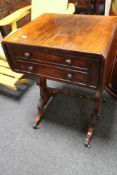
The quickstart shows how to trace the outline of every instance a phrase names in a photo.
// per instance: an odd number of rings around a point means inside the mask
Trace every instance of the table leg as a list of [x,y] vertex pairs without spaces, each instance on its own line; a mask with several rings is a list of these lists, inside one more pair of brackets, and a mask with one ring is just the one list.
[[95,104],[93,110],[93,111],[90,118],[88,131],[85,138],[84,144],[86,147],[90,147],[90,142],[92,138],[95,128],[97,120],[98,120],[101,106],[102,98],[102,90],[97,90],[96,93]]
[[46,83],[46,79],[42,78],[39,78],[37,81],[37,85],[39,85],[40,89],[40,97],[41,97],[39,101],[38,109],[38,113],[35,118],[34,121],[33,128],[36,129],[37,129],[39,124],[41,121],[42,117],[44,113],[45,107],[50,97],[50,94],[47,87]]

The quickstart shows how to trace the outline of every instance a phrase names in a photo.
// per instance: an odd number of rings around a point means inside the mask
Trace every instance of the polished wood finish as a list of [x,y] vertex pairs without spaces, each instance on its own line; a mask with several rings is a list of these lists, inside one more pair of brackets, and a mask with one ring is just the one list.
[[[85,146],[89,146],[90,141],[93,135],[97,119],[99,118],[100,111],[102,99],[102,94],[107,81],[110,75],[110,73],[116,52],[117,44],[117,17],[74,15],[52,14],[45,14],[33,21],[5,39],[2,43],[9,63],[12,69],[16,71],[35,75],[35,76],[40,87],[40,91],[41,99],[38,107],[39,111],[35,121],[34,129],[35,127],[36,129],[44,113],[44,109],[50,97],[60,91],[57,89],[48,88],[46,84],[46,79],[51,79],[59,81],[66,82],[89,88],[96,90],[94,107],[91,114],[91,118],[89,122],[89,128],[85,140]],[[70,94],[67,91],[66,94]]]

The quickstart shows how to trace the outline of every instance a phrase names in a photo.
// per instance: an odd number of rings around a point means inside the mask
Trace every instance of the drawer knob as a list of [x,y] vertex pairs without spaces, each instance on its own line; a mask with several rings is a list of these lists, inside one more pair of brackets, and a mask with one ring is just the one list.
[[31,56],[31,53],[27,52],[25,52],[24,55],[27,59],[28,58]]
[[72,79],[73,76],[70,72],[67,76],[68,79]]
[[28,69],[30,71],[31,71],[35,68],[33,66],[29,66]]
[[69,65],[70,65],[72,61],[70,60],[72,59],[66,59],[65,62],[66,63]]

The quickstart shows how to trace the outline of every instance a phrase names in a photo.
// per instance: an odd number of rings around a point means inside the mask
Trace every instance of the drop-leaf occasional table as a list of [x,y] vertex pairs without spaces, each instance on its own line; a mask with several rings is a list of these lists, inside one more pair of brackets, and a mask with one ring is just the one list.
[[[40,88],[40,94],[41,98],[39,102],[38,111],[35,121],[34,128],[37,128],[39,124],[44,113],[45,107],[50,97],[59,92],[59,89],[55,89],[47,86],[46,81],[50,79],[62,82],[65,82],[88,88],[95,90],[94,107],[92,110],[90,119],[89,123],[89,127],[85,139],[84,144],[88,147],[90,143],[95,128],[96,122],[99,117],[103,91],[107,82],[109,78],[113,62],[116,55],[117,43],[117,17],[109,16],[103,16],[79,15],[57,14],[53,14],[44,14],[28,24],[9,36],[5,38],[2,44],[7,58],[11,68],[15,71],[34,75]],[[65,94],[69,94],[66,91]]]

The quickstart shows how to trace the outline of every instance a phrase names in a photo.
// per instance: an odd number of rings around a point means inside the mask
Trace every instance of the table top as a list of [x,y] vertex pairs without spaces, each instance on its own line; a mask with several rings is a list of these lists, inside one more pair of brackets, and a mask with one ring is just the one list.
[[[108,54],[108,51],[117,30],[117,17],[111,16],[104,16],[82,15],[78,15],[74,14],[70,15],[66,14],[44,14],[21,28],[17,31],[4,39],[5,42],[9,42],[17,44],[22,44],[26,45],[37,46],[53,48],[74,51],[84,52],[89,53],[93,53],[105,56]],[[116,40],[117,42],[117,38],[116,36]]]

